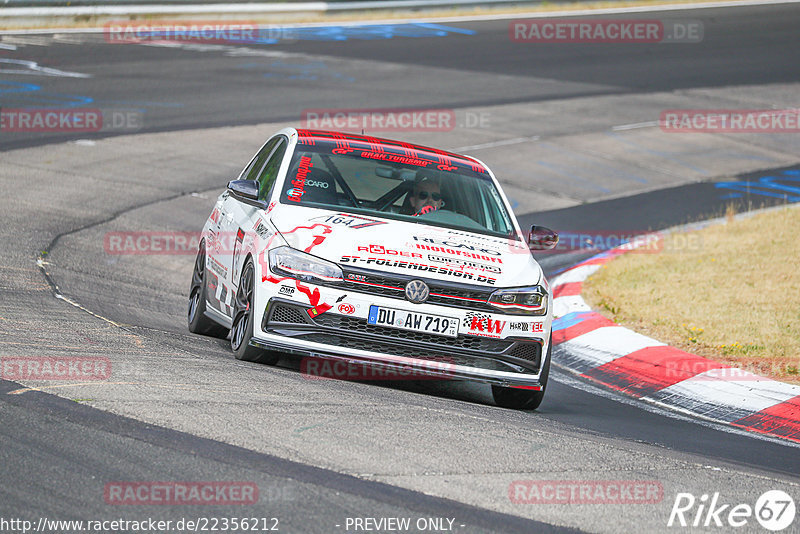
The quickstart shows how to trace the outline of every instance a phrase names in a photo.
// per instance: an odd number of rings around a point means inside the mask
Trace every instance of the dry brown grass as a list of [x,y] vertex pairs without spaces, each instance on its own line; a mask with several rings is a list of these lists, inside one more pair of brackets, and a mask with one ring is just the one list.
[[799,384],[800,350],[800,208],[790,207],[759,214],[750,218],[735,220],[729,211],[725,223],[693,232],[671,234],[664,239],[662,251],[657,253],[629,253],[612,261],[587,280],[583,296],[594,309],[635,330],[686,351],[729,363],[755,373]]

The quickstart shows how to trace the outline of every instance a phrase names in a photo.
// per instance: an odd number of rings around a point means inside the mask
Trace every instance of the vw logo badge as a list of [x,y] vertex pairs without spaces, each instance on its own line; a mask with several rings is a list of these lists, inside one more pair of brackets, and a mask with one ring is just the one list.
[[407,300],[417,304],[425,302],[429,295],[429,289],[426,283],[421,280],[412,280],[405,285],[405,295]]

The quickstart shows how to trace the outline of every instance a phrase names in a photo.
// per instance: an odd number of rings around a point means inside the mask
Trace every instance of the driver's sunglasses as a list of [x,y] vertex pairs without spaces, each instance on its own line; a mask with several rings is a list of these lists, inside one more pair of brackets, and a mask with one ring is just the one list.
[[439,193],[434,192],[430,193],[426,191],[419,191],[416,196],[421,200],[427,200],[429,193],[433,201],[437,202],[441,200],[442,198],[441,194]]

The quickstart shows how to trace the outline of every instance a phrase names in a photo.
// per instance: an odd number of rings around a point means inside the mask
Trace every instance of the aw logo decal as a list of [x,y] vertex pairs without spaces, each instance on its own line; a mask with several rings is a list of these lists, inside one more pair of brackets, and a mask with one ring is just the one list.
[[468,312],[462,323],[464,327],[469,329],[470,334],[479,336],[499,338],[502,331],[506,324],[506,321],[494,320],[489,315],[473,312]]

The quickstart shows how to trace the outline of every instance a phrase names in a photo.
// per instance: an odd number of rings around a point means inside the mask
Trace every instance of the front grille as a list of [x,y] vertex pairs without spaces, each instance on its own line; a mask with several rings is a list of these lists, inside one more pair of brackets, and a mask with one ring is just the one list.
[[498,311],[487,302],[489,297],[494,290],[489,288],[483,289],[456,283],[446,283],[421,277],[379,274],[365,270],[357,270],[350,269],[344,270],[344,288],[361,293],[367,293],[405,300],[405,284],[412,279],[421,279],[429,286],[430,294],[427,303],[474,310]]
[[280,304],[273,307],[272,315],[270,320],[276,322],[280,322],[294,324],[302,324],[306,323],[303,312],[296,307],[283,305]]
[[265,315],[262,326],[265,331],[300,339],[347,348],[377,352],[399,356],[445,362],[489,369],[509,371],[538,371],[541,360],[541,346],[537,341],[497,339],[460,334],[456,339],[432,334],[390,328],[368,324],[365,319],[333,314],[322,314],[312,319],[296,304],[273,299]]
[[516,344],[507,354],[516,358],[523,359],[534,363],[538,366],[540,364],[541,352],[542,348],[541,344],[534,342],[524,342]]
[[378,335],[387,338],[393,338],[454,347],[493,353],[500,353],[509,348],[513,343],[503,340],[461,335],[455,338],[444,337],[433,334],[390,328],[368,324],[365,319],[327,314],[323,314],[313,320],[317,324],[342,329],[354,332],[361,332],[374,335]]

